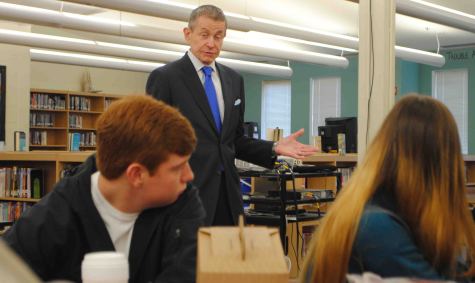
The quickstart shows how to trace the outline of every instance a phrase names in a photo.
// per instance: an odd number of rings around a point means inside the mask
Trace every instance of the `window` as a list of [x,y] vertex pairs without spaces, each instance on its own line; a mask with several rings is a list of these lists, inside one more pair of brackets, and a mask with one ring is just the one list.
[[468,77],[468,73],[467,69],[457,69],[453,70],[432,71],[432,96],[445,104],[451,112],[454,117],[457,124],[462,149],[462,153],[467,154],[468,152]]
[[278,127],[283,130],[284,136],[290,135],[291,121],[291,86],[290,81],[286,80],[284,81],[263,81],[262,88],[262,107],[261,116],[262,120],[261,125],[261,137],[266,137],[266,129]]
[[[310,139],[314,136],[318,135],[318,126],[325,126],[325,118],[330,117],[340,117],[341,99],[341,77],[328,77],[326,78],[311,79],[310,113]],[[309,143],[313,143],[311,139]]]

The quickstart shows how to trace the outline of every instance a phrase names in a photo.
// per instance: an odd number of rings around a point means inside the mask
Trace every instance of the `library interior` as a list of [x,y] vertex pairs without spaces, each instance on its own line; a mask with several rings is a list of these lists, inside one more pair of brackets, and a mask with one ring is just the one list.
[[159,282],[325,282],[475,282],[475,32],[475,0],[240,0],[133,0],[0,0],[0,259],[0,282]]

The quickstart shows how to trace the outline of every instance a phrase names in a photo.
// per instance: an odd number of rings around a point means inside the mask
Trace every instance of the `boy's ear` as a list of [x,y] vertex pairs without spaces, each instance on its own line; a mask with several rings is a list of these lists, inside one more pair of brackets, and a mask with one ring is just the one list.
[[143,184],[145,175],[144,175],[147,170],[144,166],[138,163],[134,162],[129,165],[126,170],[126,175],[129,182],[133,187],[141,187]]

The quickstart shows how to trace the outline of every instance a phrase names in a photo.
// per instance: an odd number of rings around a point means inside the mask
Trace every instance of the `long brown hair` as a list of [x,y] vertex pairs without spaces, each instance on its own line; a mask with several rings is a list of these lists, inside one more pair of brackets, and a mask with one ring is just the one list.
[[401,99],[389,113],[368,150],[363,162],[359,165],[322,221],[311,245],[302,274],[311,273],[311,282],[330,283],[339,283],[344,282],[359,222],[365,206],[379,188],[383,188],[395,196],[397,207],[401,217],[408,225],[420,250],[435,269],[451,277],[456,276],[455,272],[456,256],[460,254],[462,247],[468,247],[471,265],[466,275],[475,275],[475,264],[471,255],[475,248],[475,226],[468,209],[465,184],[464,163],[456,124],[448,109],[440,102],[428,96],[410,95]]

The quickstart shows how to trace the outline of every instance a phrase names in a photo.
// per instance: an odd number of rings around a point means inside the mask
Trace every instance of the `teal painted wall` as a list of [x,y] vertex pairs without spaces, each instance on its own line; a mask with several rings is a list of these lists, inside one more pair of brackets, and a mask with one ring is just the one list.
[[396,85],[398,88],[398,94],[397,99],[409,93],[420,93],[419,76],[419,72],[420,66],[419,64],[398,59],[396,62]]
[[[307,133],[299,140],[308,144],[309,117],[310,107],[310,79],[334,76],[340,76],[342,80],[342,86],[341,116],[356,116],[358,105],[357,95],[358,91],[358,56],[348,56],[350,63],[348,68],[344,69],[292,62],[293,74],[291,78],[292,103],[291,108],[291,128],[292,132],[304,127]],[[468,146],[469,154],[475,154],[475,111],[471,111],[475,106],[475,81],[472,77],[475,72],[475,49],[462,49],[464,50],[449,51],[442,53],[446,58],[446,63],[444,67],[438,68],[397,59],[395,72],[396,76],[395,81],[398,91],[396,100],[405,95],[414,92],[426,95],[431,95],[432,79],[432,70],[467,68],[469,72],[468,105]],[[246,109],[245,120],[261,122],[261,93],[263,80],[282,80],[278,78],[243,73],[246,95]]]
[[[293,74],[291,78],[291,131],[293,132],[304,127],[306,131],[304,136],[300,138],[301,142],[308,143],[309,139],[308,133],[309,129],[310,95],[310,83],[312,78],[320,78],[334,76],[341,76],[341,116],[356,116],[358,106],[357,102],[358,78],[358,71],[357,56],[349,56],[349,67],[345,69],[293,62],[290,65],[293,70]],[[245,82],[246,100],[246,104],[245,121],[256,121],[261,123],[261,101],[262,81],[267,80],[284,80],[281,78],[263,76],[245,73],[242,73]]]

